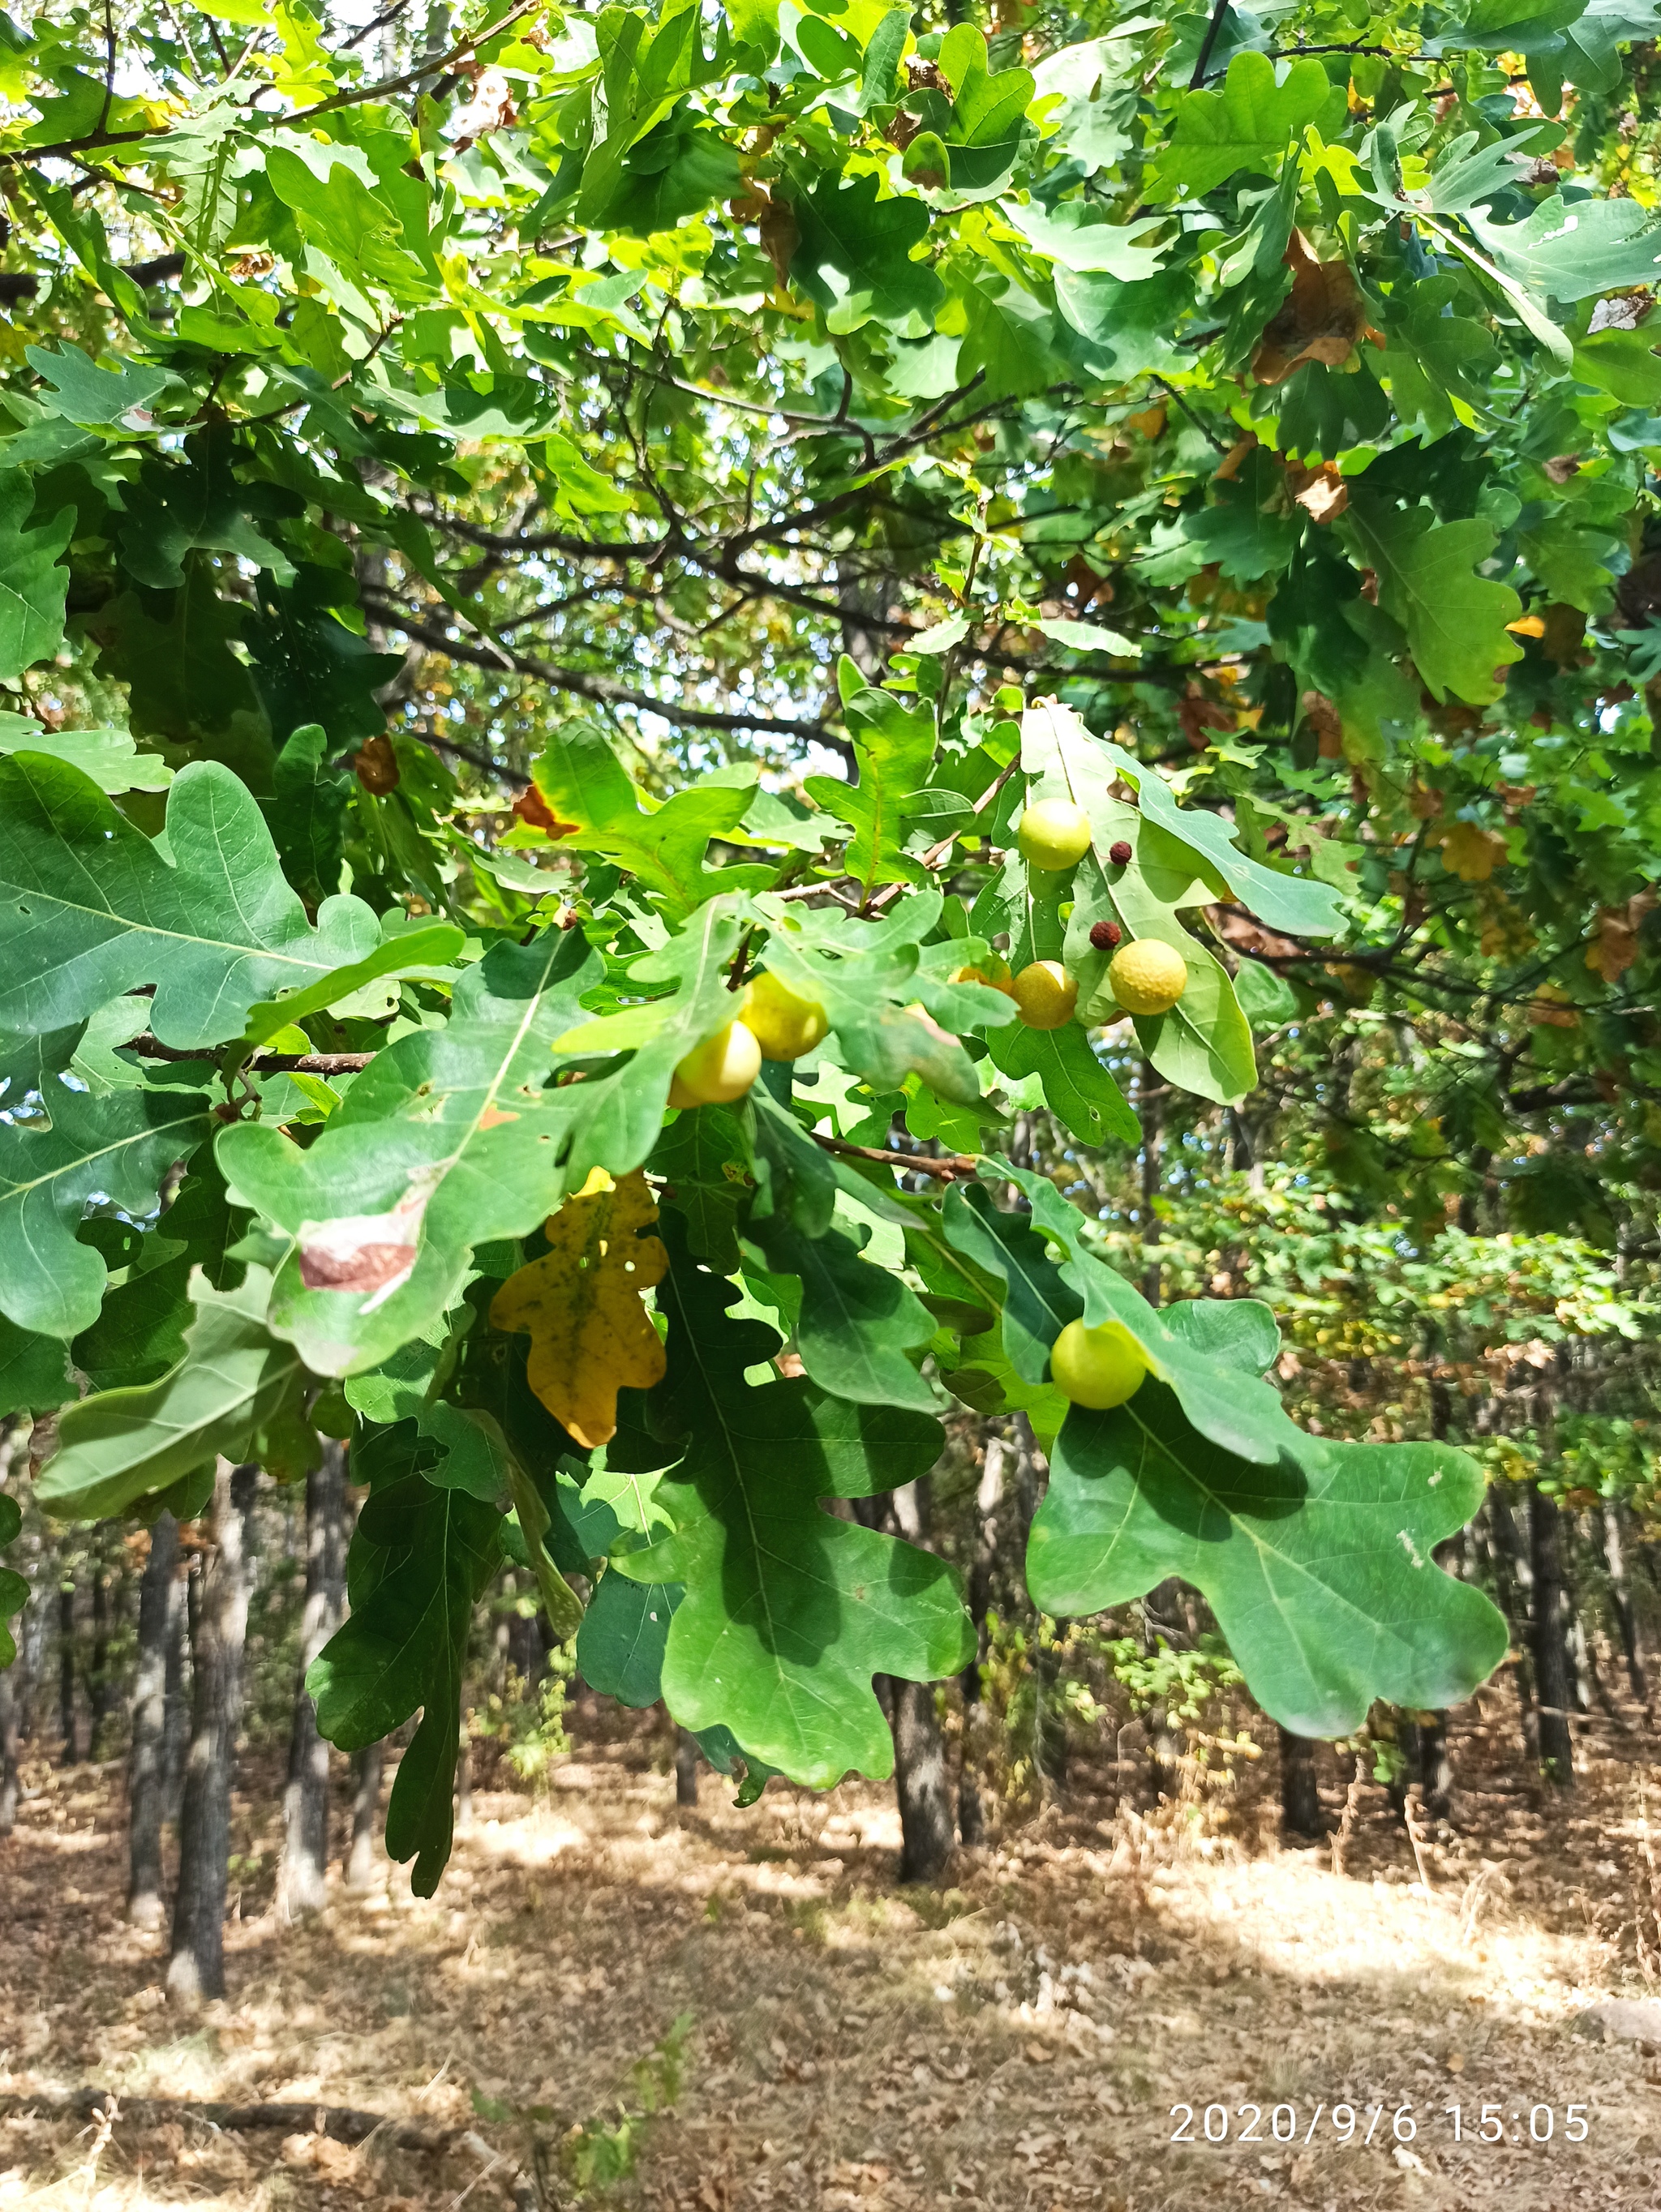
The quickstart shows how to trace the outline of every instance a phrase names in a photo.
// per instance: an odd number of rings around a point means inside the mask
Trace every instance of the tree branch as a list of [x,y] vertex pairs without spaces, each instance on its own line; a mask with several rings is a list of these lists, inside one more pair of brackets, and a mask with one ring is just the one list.
[[652,714],[677,726],[750,731],[802,739],[820,738],[824,726],[822,721],[793,721],[759,714],[730,714],[677,705],[596,674],[560,669],[499,647],[491,652],[451,638],[374,592],[365,592],[362,603],[382,621],[452,659],[499,673],[519,673],[565,692],[611,706],[625,706]]

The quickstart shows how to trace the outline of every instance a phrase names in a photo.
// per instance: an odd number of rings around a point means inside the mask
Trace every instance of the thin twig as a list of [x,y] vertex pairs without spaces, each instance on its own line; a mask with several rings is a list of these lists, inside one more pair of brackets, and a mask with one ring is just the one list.
[[978,1173],[979,1161],[975,1156],[958,1155],[935,1158],[858,1145],[814,1133],[814,1140],[823,1149],[837,1156],[861,1159],[928,1176],[946,1183],[970,1177]]

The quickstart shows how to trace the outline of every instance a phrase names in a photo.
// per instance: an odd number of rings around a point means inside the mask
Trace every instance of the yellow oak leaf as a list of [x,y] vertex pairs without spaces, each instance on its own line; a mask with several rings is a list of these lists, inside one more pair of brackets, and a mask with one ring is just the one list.
[[1496,866],[1505,865],[1509,854],[1506,837],[1467,822],[1456,821],[1441,839],[1443,866],[1465,883],[1483,883],[1491,877]]
[[535,1395],[581,1446],[605,1444],[616,1431],[618,1389],[648,1389],[662,1378],[666,1363],[662,1344],[642,1301],[642,1294],[661,1280],[669,1261],[660,1238],[639,1234],[659,1218],[655,1200],[643,1173],[637,1170],[615,1182],[598,1173],[545,1224],[550,1250],[516,1272],[498,1289],[490,1308],[491,1326],[508,1333],[528,1333],[532,1339],[526,1376]]

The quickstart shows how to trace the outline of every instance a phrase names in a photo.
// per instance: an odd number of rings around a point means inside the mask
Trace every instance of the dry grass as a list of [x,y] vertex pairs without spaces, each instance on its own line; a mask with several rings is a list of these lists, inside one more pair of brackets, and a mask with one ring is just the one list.
[[[939,1897],[893,1889],[897,1824],[885,1792],[849,1786],[821,1800],[773,1787],[758,1807],[739,1813],[715,1777],[683,1826],[650,1736],[591,1747],[561,1767],[545,1801],[484,1796],[437,1900],[411,1902],[400,1881],[301,1929],[251,1917],[231,1929],[232,1998],[192,2024],[161,2003],[158,1945],[121,1924],[119,1804],[106,1778],[52,1780],[0,1854],[0,2097],[98,2084],[130,2095],[327,2102],[475,2129],[474,2145],[442,2159],[174,2126],[144,2134],[20,2116],[0,2120],[0,2209],[374,2206],[453,2212],[575,2201],[557,2174],[564,2130],[614,2112],[634,2063],[683,2011],[693,2018],[686,2085],[618,2199],[674,2212],[876,2212],[950,2203],[1034,2212],[1135,2212],[1215,2205],[1564,2208],[1661,2205],[1661,2120],[1649,2055],[1573,2035],[1572,2015],[1592,1996],[1645,1993],[1636,1926],[1648,1893],[1634,1769],[1594,1759],[1572,1808],[1540,1806],[1490,1778],[1485,1738],[1460,1742],[1459,1831],[1426,1845],[1427,1893],[1407,1838],[1373,1788],[1360,1790],[1339,1874],[1329,1850],[1286,1852],[1265,1838],[1267,1803],[1248,1800],[1226,1830],[1188,1810],[1147,1820],[1083,1790],[957,1869],[958,1887]],[[1299,2125],[1339,2100],[1387,2107],[1371,2147],[1274,2142],[1267,2107],[1295,2106]],[[1212,2149],[1170,2144],[1175,2104],[1263,2105],[1262,2142]],[[1458,2101],[1469,2134],[1479,2106],[1556,2108],[1555,2142],[1453,2146],[1443,2107]],[[1420,2124],[1403,2163],[1388,2131],[1403,2101]],[[1561,2140],[1569,2103],[1589,2107],[1589,2141]],[[541,2118],[478,2118],[475,2097],[514,2108]]]

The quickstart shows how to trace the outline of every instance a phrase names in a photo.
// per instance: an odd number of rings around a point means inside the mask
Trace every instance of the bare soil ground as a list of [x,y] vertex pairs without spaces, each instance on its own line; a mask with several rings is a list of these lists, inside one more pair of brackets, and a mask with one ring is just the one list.
[[[1606,1730],[1569,1802],[1546,1802],[1514,1782],[1510,1704],[1495,1692],[1459,1731],[1456,1827],[1415,1850],[1378,1788],[1356,1790],[1342,1849],[1284,1850],[1273,1839],[1272,1776],[1260,1769],[1233,1805],[1116,1811],[1105,1772],[958,1865],[944,1895],[895,1889],[897,1825],[887,1792],[860,1784],[816,1799],[776,1784],[748,1811],[706,1774],[698,1810],[678,1819],[660,1738],[580,1742],[541,1797],[483,1795],[436,1899],[411,1901],[403,1876],[297,1929],[258,1909],[273,1845],[265,1797],[245,1813],[244,1835],[265,1850],[230,1933],[231,1997],[192,2022],[162,2002],[161,1944],[124,1926],[119,1777],[39,1771],[16,1836],[0,1848],[0,2209],[383,2207],[386,2212],[575,2203],[560,2148],[636,2097],[630,2069],[683,2013],[691,2021],[678,2103],[645,2130],[636,2171],[612,2194],[646,2212],[905,2212],[944,2204],[1004,2212],[1159,2212],[1180,2206],[1542,2208],[1661,2207],[1661,2064],[1647,2048],[1576,2033],[1574,2015],[1599,1996],[1648,1995],[1641,1966],[1656,1932],[1640,1744]],[[346,2105],[472,2134],[441,2156],[343,2145],[303,2130],[282,2136],[52,2117],[32,2100],[92,2084],[129,2097]],[[1348,2146],[1333,2132],[1334,2106],[1356,2112]]]

